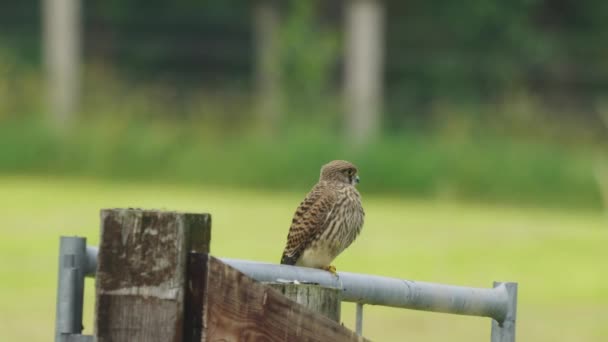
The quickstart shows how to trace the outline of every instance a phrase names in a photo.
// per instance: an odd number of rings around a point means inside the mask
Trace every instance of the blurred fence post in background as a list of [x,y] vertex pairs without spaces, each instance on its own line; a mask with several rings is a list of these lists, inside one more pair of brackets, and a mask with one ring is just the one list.
[[52,123],[59,129],[65,129],[77,108],[79,93],[79,82],[81,22],[81,7],[80,0],[44,0],[42,9],[43,25],[43,42],[44,60],[46,71],[47,86],[46,91]]
[[382,94],[384,47],[384,3],[380,0],[348,0],[346,4],[346,22],[345,85],[346,109],[347,113],[346,124],[348,136],[351,141],[358,144],[364,144],[377,135],[380,129],[380,119],[383,94]]
[[279,33],[280,31],[280,13],[278,3],[273,0],[256,0],[254,6],[253,21],[255,41],[256,75],[256,89],[257,113],[260,126],[267,134],[272,135],[276,134],[279,128],[281,111],[281,86],[280,82],[281,74]]
[[604,210],[607,211],[608,209],[608,166],[602,161],[598,161],[595,165],[594,170],[594,174],[595,178],[599,191],[600,197],[602,201],[604,206]]

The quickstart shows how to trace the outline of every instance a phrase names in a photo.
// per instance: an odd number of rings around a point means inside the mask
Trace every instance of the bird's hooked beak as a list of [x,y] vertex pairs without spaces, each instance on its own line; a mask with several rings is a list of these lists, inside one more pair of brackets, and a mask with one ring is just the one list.
[[355,182],[357,185],[360,181],[360,179],[358,175],[355,177]]

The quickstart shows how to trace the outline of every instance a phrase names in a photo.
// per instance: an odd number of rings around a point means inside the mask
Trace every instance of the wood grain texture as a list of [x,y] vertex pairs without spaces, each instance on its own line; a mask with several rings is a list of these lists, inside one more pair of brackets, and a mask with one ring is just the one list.
[[322,315],[316,313],[282,295],[277,291],[246,276],[238,271],[215,258],[209,257],[207,264],[206,280],[202,321],[202,341],[337,341],[365,341],[365,339],[341,325]]
[[286,297],[304,306],[312,311],[323,315],[338,323],[340,322],[341,304],[341,294],[342,290],[313,284],[273,283],[266,283],[266,285],[276,290]]
[[96,303],[95,330],[98,341],[144,341],[148,342],[163,341],[181,341],[183,332],[184,296],[186,285],[186,265],[188,252],[192,250],[209,252],[210,218],[208,214],[188,214],[148,210],[126,209],[111,209],[101,211],[101,237],[96,278]]
[[188,259],[188,283],[186,288],[183,341],[186,342],[198,342],[202,341],[203,318],[203,314],[205,310],[205,296],[207,292],[207,273],[209,255],[201,253],[190,253]]

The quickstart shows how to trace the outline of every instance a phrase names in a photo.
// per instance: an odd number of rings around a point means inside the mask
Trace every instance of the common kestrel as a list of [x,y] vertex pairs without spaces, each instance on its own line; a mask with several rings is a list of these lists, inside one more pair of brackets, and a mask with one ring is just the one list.
[[281,259],[281,264],[293,265],[325,269],[335,274],[335,268],[329,264],[356,239],[362,228],[364,220],[364,211],[361,204],[360,195],[354,186],[359,182],[358,171],[355,165],[349,162],[341,160],[336,160],[328,163],[321,168],[320,178],[318,182],[307,195],[295,212],[287,238],[287,243]]

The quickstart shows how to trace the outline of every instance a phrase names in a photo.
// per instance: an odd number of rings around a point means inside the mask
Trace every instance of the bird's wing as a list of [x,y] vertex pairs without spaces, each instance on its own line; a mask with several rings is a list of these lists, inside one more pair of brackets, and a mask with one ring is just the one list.
[[306,197],[299,206],[296,211],[288,234],[286,246],[282,256],[281,263],[284,264],[294,265],[302,253],[310,244],[314,240],[315,236],[323,231],[329,220],[328,219],[336,202],[336,196],[334,191],[324,191],[319,187],[315,187]]

